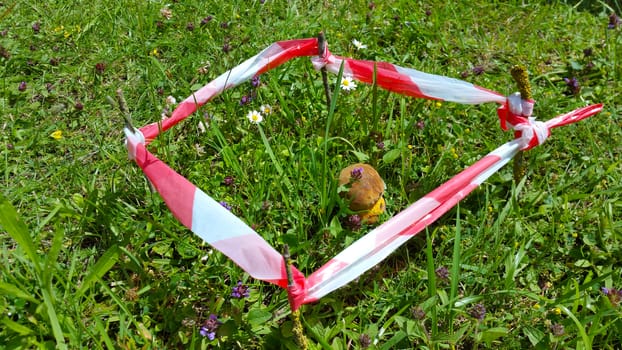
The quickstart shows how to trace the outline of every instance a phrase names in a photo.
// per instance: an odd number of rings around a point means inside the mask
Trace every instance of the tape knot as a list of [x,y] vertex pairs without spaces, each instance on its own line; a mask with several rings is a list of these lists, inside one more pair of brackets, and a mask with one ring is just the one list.
[[541,144],[547,139],[550,134],[549,128],[544,122],[538,121],[532,116],[534,101],[522,99],[520,93],[515,93],[507,97],[506,102],[498,110],[498,115],[500,119],[501,127],[504,130],[514,129],[516,138],[521,140],[521,149],[526,150]]
[[136,146],[139,144],[145,144],[145,138],[141,131],[137,129],[133,131],[127,127],[125,127],[124,132],[126,136],[125,145],[128,151],[128,156],[130,160],[136,160]]

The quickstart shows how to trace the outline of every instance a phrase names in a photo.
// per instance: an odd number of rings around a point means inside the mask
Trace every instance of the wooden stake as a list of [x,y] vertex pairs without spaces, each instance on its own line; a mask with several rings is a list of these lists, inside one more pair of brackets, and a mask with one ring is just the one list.
[[[532,92],[527,70],[524,66],[517,65],[511,68],[510,72],[517,84],[518,89],[522,99],[524,100],[528,100],[532,99]],[[520,152],[514,157],[513,168],[513,175],[515,183],[518,183],[526,175],[527,171],[527,161],[525,158],[524,152]]]
[[116,92],[118,106],[115,102],[110,96],[106,96],[107,102],[116,109],[117,106],[121,112],[125,122],[125,126],[133,132],[137,130],[133,125],[131,118],[131,115],[127,106],[126,100],[124,98],[123,91],[119,88]]
[[[322,67],[321,70],[322,78],[325,92],[327,107],[330,111],[331,101],[331,95],[327,72],[325,67]],[[320,58],[325,58],[326,44],[326,39],[323,31],[318,34],[318,54]]]
[[[308,345],[307,340],[304,334],[304,330],[300,318],[300,309],[293,310],[292,300],[290,298],[290,305],[293,324],[293,329],[292,329],[296,343],[303,350],[308,350]],[[295,286],[291,266],[292,263],[288,245],[285,243],[283,250],[283,256],[285,263],[288,282],[288,292],[289,294],[289,289]]]

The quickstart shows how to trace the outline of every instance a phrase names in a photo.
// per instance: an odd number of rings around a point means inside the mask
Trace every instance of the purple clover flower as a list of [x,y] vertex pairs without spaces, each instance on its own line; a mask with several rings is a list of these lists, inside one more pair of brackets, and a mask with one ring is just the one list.
[[256,88],[260,86],[261,82],[260,76],[254,76],[251,81],[251,84],[253,88]]
[[18,86],[18,90],[21,92],[25,91],[27,88],[27,83],[24,81],[22,81]]
[[248,286],[242,284],[242,281],[238,281],[236,286],[233,289],[231,296],[238,299],[246,298],[250,296],[250,292]]
[[571,77],[573,78],[564,78],[564,81],[569,90],[570,93],[574,95],[578,95],[581,89],[581,87],[576,77]]
[[216,335],[216,332],[220,324],[222,324],[218,319],[216,315],[212,314],[211,314],[208,320],[205,321],[200,328],[199,332],[201,336],[207,337],[210,340],[214,340]]
[[553,335],[559,337],[563,336],[565,333],[565,329],[563,325],[558,323],[556,323],[552,325],[551,324],[550,328]]
[[602,287],[601,290],[602,291],[604,295],[608,297],[612,305],[618,306],[622,300],[622,290],[619,290],[615,288],[610,288]]
[[103,74],[106,68],[106,63],[102,62],[98,62],[95,66],[96,73],[101,74]]
[[361,179],[363,174],[363,169],[362,167],[358,167],[353,169],[352,168],[350,175],[351,179],[355,181]]
[[469,310],[469,315],[479,320],[479,321],[483,321],[485,317],[486,313],[486,309],[484,305],[480,303],[479,303],[475,305]]
[[227,175],[223,180],[223,184],[226,186],[230,186],[234,185],[235,181],[234,177],[230,175]]
[[422,320],[426,317],[426,313],[425,312],[421,306],[416,306],[411,309],[411,310],[413,317],[417,320]]
[[223,201],[220,201],[219,204],[229,211],[233,210],[232,209],[231,204],[230,206],[227,202]]
[[583,53],[585,57],[589,57],[593,55],[593,49],[591,48],[587,48],[583,50]]
[[472,67],[472,71],[474,75],[480,75],[484,73],[485,72],[485,68],[483,66],[479,65]]
[[11,57],[11,53],[4,47],[0,45],[0,57],[2,57],[6,59],[9,59]]
[[441,266],[435,270],[435,273],[436,277],[445,282],[447,282],[449,279],[449,271],[446,266]]
[[622,23],[620,17],[618,16],[614,13],[612,13],[609,17],[608,29],[615,29]]
[[365,334],[361,334],[359,337],[359,343],[362,349],[366,349],[367,348],[371,345],[372,341],[372,340],[369,335]]
[[347,220],[346,225],[351,231],[357,231],[361,228],[362,224],[362,220],[360,216],[356,214],[348,216]]
[[239,102],[241,106],[250,103],[252,100],[252,96],[248,95],[244,95],[240,100],[240,102]]
[[201,25],[205,25],[210,22],[213,18],[213,16],[209,15],[207,16],[201,20]]

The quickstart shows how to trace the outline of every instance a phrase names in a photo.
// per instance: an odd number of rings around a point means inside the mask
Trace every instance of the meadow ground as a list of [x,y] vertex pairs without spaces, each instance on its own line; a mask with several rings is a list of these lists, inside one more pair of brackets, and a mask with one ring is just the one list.
[[[622,347],[621,277],[622,203],[622,97],[622,4],[618,0],[590,2],[403,1],[89,1],[54,0],[43,2],[11,1],[0,3],[0,163],[2,191],[0,198],[0,349],[180,349],[239,348],[296,349],[286,293],[277,287],[254,279],[178,223],[134,163],[126,159],[122,113],[106,100],[121,88],[137,127],[157,121],[195,90],[278,40],[314,37],[324,30],[333,54],[379,61],[464,80],[508,95],[517,89],[509,69],[519,63],[527,68],[536,104],[534,114],[542,121],[590,103],[604,103],[604,111],[588,120],[555,130],[548,142],[525,153],[527,175],[514,181],[511,165],[499,171],[447,214],[359,279],[302,309],[304,332],[312,349],[473,349],[614,349]],[[349,225],[351,213],[338,193],[337,176],[341,168],[361,160],[375,166],[387,184],[385,221],[513,136],[501,131],[494,104],[464,105],[406,97],[359,83],[354,91],[340,91],[336,75],[329,75],[331,88],[338,96],[333,114],[328,112],[321,75],[302,57],[262,75],[259,82],[228,90],[148,146],[158,156],[254,228],[278,250],[288,243],[297,267],[308,275],[372,228]],[[260,124],[250,123],[246,115],[266,104],[273,108]]]

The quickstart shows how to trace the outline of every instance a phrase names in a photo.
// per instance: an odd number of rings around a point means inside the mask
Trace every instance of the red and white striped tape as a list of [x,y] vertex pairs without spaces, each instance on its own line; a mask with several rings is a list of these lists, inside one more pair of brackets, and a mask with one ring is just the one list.
[[[326,47],[323,55],[318,56],[318,39],[313,38],[277,42],[211,82],[180,103],[170,118],[147,125],[136,131],[125,129],[127,146],[130,158],[135,160],[160,194],[175,217],[205,241],[227,256],[253,277],[287,288],[292,306],[295,310],[303,304],[315,301],[334,290],[343,286],[377,264],[413,236],[432,223],[508,162],[519,152],[539,145],[550,136],[550,129],[578,121],[600,112],[603,108],[600,104],[584,107],[545,122],[536,121],[531,115],[534,101],[525,101],[515,94],[507,98],[496,92],[459,80],[431,74],[382,62],[361,61],[332,55]],[[225,90],[236,86],[293,58],[313,55],[312,64],[318,69],[323,67],[336,74],[343,63],[345,73],[362,82],[373,83],[375,70],[377,85],[388,90],[415,97],[471,104],[494,102],[502,104],[498,111],[502,129],[515,129],[515,139],[501,146],[395,216],[376,228],[344,250],[307,278],[293,267],[294,285],[289,287],[283,257],[258,234],[241,220],[165,164],[146,149],[146,145],[163,131],[167,130],[193,113],[201,106]]]

